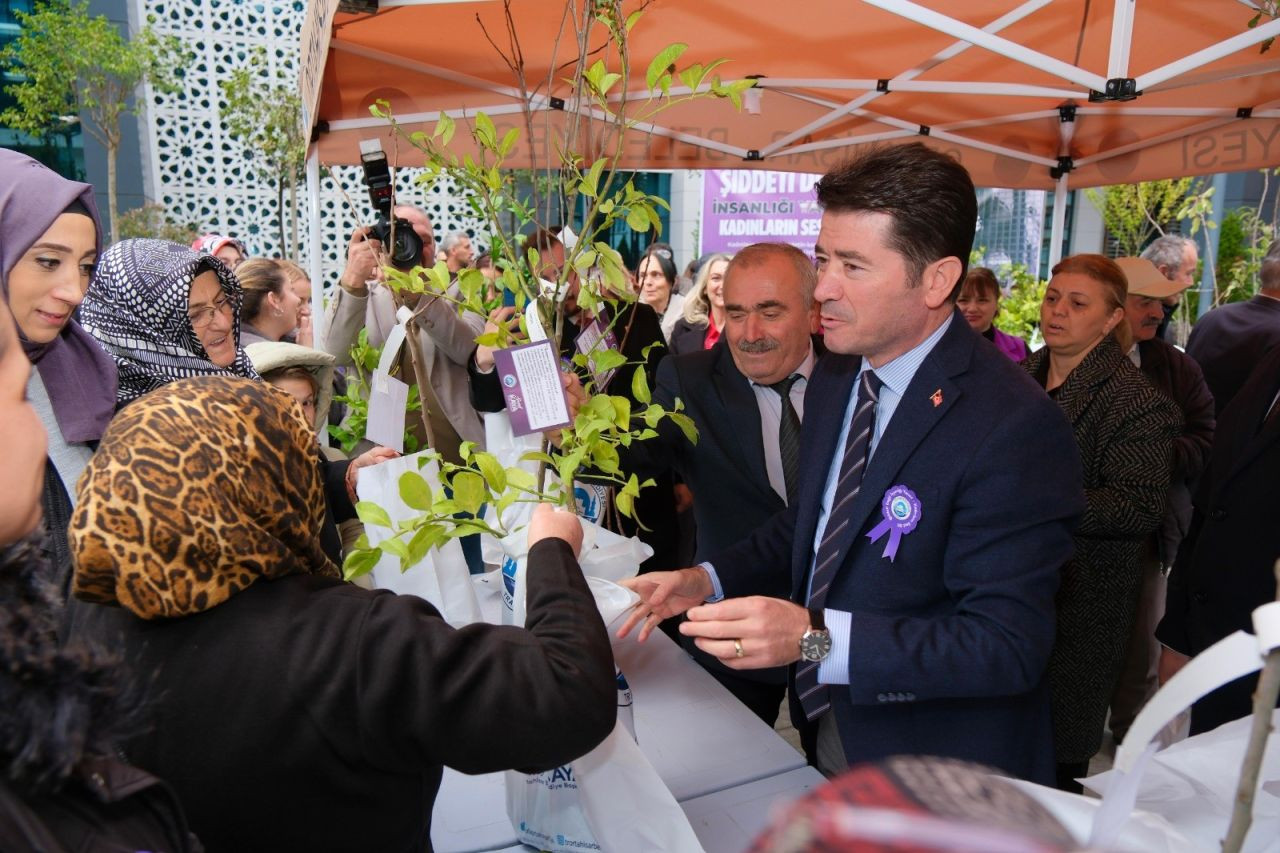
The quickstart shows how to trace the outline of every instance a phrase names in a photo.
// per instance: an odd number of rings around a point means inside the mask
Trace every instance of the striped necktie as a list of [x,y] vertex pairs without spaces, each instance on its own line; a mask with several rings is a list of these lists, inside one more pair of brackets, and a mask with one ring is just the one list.
[[[861,375],[856,409],[849,430],[837,482],[822,539],[817,549],[807,605],[809,609],[822,609],[838,566],[836,558],[840,550],[839,543],[857,532],[848,530],[853,522],[851,511],[860,488],[874,426],[877,402],[882,383],[872,370],[867,369]],[[813,721],[830,709],[829,687],[818,682],[818,662],[801,660],[796,670],[796,693],[808,721]]]
[[801,421],[790,397],[791,388],[802,376],[796,373],[779,382],[771,384],[770,388],[779,394],[781,402],[781,409],[778,439],[780,456],[783,470],[787,504],[791,505],[794,501],[798,484]]

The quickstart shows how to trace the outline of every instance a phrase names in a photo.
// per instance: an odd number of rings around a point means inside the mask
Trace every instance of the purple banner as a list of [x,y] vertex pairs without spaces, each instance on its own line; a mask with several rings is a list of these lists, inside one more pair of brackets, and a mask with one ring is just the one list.
[[821,217],[812,187],[822,175],[790,172],[739,170],[706,170],[704,174],[703,205],[700,231],[701,253],[724,252],[731,254],[748,245],[760,242],[787,242],[812,256],[820,224]]

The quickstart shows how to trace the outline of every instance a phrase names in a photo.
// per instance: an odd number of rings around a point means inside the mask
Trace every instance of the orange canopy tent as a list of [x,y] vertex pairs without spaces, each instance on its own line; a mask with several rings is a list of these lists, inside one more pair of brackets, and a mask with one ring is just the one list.
[[[671,42],[689,43],[683,61],[732,60],[718,70],[725,78],[758,77],[758,86],[739,113],[726,99],[700,99],[674,108],[631,132],[621,166],[634,169],[738,168],[821,172],[861,144],[919,140],[952,153],[964,163],[978,185],[1056,190],[1280,165],[1280,46],[1263,53],[1262,42],[1280,34],[1280,21],[1261,13],[1251,0],[924,0],[802,0],[790,3],[745,0],[651,0],[631,37],[633,103],[650,59]],[[379,136],[389,154],[396,150],[386,121],[369,116],[370,104],[385,99],[406,129],[430,131],[443,111],[463,124],[477,111],[486,111],[500,128],[524,126],[521,109],[526,101],[537,113],[531,163],[544,167],[545,138],[576,113],[564,67],[551,69],[552,48],[563,25],[567,0],[508,0],[527,70],[527,99],[495,45],[508,46],[502,0],[351,0],[339,12],[337,0],[316,0],[303,31],[302,87],[307,124],[314,134],[313,163],[359,163],[359,140]],[[416,165],[416,153],[399,144],[400,165]],[[1059,197],[1053,231],[1061,236],[1065,197]],[[453,145],[468,144],[461,127]]]

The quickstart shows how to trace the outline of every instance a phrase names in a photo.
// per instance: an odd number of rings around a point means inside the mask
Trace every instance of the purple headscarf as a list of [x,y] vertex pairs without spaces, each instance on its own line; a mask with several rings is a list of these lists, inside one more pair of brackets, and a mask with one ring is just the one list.
[[[37,366],[64,440],[70,443],[91,441],[100,438],[113,415],[116,398],[117,374],[113,359],[71,318],[56,338],[48,344],[30,343],[18,328],[23,348],[30,361]],[[6,149],[0,149],[0,296],[9,304],[8,276],[17,263],[72,203],[80,201],[93,219],[100,252],[102,231],[91,185],[67,180],[28,156]]]

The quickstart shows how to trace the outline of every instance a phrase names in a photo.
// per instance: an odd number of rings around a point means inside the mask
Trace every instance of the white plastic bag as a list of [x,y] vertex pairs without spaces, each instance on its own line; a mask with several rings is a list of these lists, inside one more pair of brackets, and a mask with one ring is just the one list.
[[[375,587],[389,590],[399,594],[413,594],[425,599],[438,609],[449,624],[456,628],[482,620],[481,613],[464,554],[457,539],[449,539],[402,573],[399,558],[384,554],[371,572]],[[419,469],[419,461],[428,451],[390,460],[361,470],[357,485],[360,500],[375,502],[387,512],[393,523],[415,517],[419,512],[411,508],[400,498],[398,483],[401,475],[409,470],[420,473],[434,489],[439,489],[438,464],[433,460]],[[392,530],[368,524],[365,531],[372,546],[392,536]]]
[[528,775],[512,772],[506,774],[507,810],[520,841],[554,853],[572,853],[583,850],[623,851],[646,850],[701,853],[702,849],[685,814],[635,742],[631,691],[622,673],[616,669],[619,719],[610,735],[594,750],[570,764],[539,774]]

